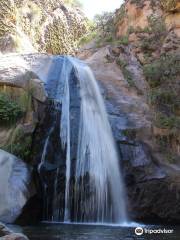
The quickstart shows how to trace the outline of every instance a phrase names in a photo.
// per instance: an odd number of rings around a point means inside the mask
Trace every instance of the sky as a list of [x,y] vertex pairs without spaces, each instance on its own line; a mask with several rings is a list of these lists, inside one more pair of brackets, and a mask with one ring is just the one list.
[[91,19],[93,19],[94,15],[102,13],[104,11],[114,11],[115,9],[120,7],[123,2],[123,0],[78,0],[83,4],[83,8],[86,15],[88,17]]

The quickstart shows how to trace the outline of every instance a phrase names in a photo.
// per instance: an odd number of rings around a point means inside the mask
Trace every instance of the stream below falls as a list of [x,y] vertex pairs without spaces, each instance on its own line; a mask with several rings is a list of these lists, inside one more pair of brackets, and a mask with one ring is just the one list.
[[89,240],[144,240],[148,239],[153,240],[179,240],[180,232],[180,228],[177,226],[166,226],[144,225],[141,227],[145,230],[145,229],[154,230],[164,229],[169,230],[173,230],[173,233],[161,234],[149,234],[145,233],[138,237],[135,233],[135,228],[138,226],[133,224],[129,226],[98,225],[88,224],[90,225],[74,224],[44,223],[39,225],[33,226],[20,227],[14,226],[9,227],[17,232],[23,233],[28,236],[30,240]]

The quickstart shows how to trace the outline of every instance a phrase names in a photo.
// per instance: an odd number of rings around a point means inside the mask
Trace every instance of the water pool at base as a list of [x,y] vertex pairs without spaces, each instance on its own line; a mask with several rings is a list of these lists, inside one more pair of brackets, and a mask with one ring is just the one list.
[[11,226],[11,228],[17,232],[21,232],[28,236],[30,240],[144,240],[148,239],[153,240],[180,240],[180,226],[175,226],[177,227],[171,226],[141,226],[144,230],[147,229],[162,229],[173,230],[173,233],[169,234],[148,234],[146,233],[138,237],[135,233],[135,228],[139,225],[127,227],[113,226],[90,225],[72,224],[54,224],[44,223],[36,226],[29,226],[23,227]]

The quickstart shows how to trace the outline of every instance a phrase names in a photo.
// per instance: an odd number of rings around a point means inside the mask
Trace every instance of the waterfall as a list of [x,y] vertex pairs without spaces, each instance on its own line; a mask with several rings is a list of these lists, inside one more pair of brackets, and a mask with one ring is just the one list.
[[[81,208],[79,221],[114,222],[122,222],[126,219],[126,215],[124,197],[124,193],[121,174],[120,173],[118,157],[110,125],[108,119],[103,99],[96,81],[90,68],[82,62],[72,59],[74,65],[77,73],[80,86],[81,107],[80,114],[80,125],[79,130],[78,145],[75,181],[75,195],[76,219],[78,219],[78,213]],[[88,176],[89,186],[91,193],[90,197],[84,184],[84,180]]]
[[69,192],[70,172],[70,164],[71,166],[70,159],[70,98],[69,81],[69,77],[70,71],[68,74],[67,71],[66,64],[64,63],[62,72],[65,73],[63,80],[64,80],[63,98],[62,101],[62,108],[61,127],[61,132],[60,136],[63,149],[67,148],[66,153],[66,176],[65,195],[65,206],[64,221],[68,222],[70,220],[69,211],[70,213],[69,204]]
[[[77,59],[70,57],[57,57],[51,67],[46,87],[49,97],[50,98],[60,103],[61,107],[60,130],[60,137],[61,147],[65,154],[66,165],[64,189],[64,212],[63,222],[84,222],[115,223],[122,223],[127,221],[125,198],[123,183],[118,156],[110,125],[106,111],[105,105],[97,83],[90,68],[83,62]],[[57,204],[53,204],[52,219],[56,221],[60,220],[60,205],[58,208],[59,196],[59,189],[58,185],[59,171],[59,167],[57,167],[54,184],[54,201]],[[43,164],[45,151],[44,149],[41,164]],[[45,142],[45,148],[46,150],[49,138]],[[71,164],[75,161],[75,165]]]

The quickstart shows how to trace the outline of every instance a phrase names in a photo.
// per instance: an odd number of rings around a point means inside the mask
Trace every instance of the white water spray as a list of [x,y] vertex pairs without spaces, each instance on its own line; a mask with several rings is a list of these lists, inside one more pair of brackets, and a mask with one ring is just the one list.
[[[124,222],[127,220],[126,211],[125,200],[122,177],[120,171],[118,157],[110,125],[108,119],[103,99],[96,81],[90,68],[82,62],[72,59],[71,60],[76,69],[78,78],[80,85],[81,107],[78,144],[77,161],[76,168],[75,199],[77,219],[79,210],[81,211],[80,221],[84,221],[87,222],[95,220],[97,222]],[[84,181],[87,176],[89,183],[90,192],[87,192]]]

